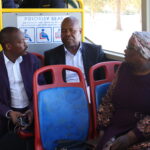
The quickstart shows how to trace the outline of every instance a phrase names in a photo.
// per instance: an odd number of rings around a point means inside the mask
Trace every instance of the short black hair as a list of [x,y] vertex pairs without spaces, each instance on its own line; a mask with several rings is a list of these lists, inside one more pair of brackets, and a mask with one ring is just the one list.
[[3,28],[0,32],[0,44],[3,45],[8,42],[11,42],[12,38],[11,40],[12,37],[11,36],[12,33],[20,31],[18,28],[14,27],[7,27]]

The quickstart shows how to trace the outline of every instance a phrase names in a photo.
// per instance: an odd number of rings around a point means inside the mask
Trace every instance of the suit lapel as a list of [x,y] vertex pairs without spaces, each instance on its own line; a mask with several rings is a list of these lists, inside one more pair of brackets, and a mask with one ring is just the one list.
[[[66,57],[64,47],[64,45],[61,45],[59,58],[58,59],[59,63],[57,64],[66,64]],[[66,80],[66,71],[63,71],[62,75],[63,73],[63,78],[65,82]]]
[[61,47],[59,51],[59,59],[58,57],[59,64],[66,64],[65,53],[64,46],[62,44]]
[[5,65],[3,53],[1,51],[0,54],[0,75],[1,73],[0,78],[0,84],[2,87],[0,88],[6,88],[4,89],[3,90],[3,94],[5,92],[8,94],[4,94],[8,96],[3,98],[5,99],[6,97],[6,102],[10,104],[10,101],[9,100],[11,96],[10,93],[10,86],[8,76],[7,70]]
[[28,90],[30,89],[29,85],[30,87],[30,83],[32,83],[32,81],[30,81],[32,77],[31,78],[32,74],[32,67],[30,61],[30,59],[26,60],[28,59],[24,57],[29,57],[27,56],[23,56],[23,61],[21,62],[20,67],[22,78],[24,85],[24,87],[28,96],[29,99],[30,96]]
[[83,61],[84,70],[86,78],[87,80],[88,68],[88,56],[84,43],[82,43],[82,51],[81,49]]

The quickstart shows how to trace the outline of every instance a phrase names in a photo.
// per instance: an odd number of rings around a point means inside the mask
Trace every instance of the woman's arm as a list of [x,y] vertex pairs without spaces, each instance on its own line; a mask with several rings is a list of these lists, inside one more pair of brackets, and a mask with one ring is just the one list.
[[129,148],[127,147],[134,145],[132,144],[137,144],[133,146],[136,147],[143,147],[144,145],[145,144],[141,143],[141,146],[139,142],[141,142],[145,140],[150,138],[150,116],[146,116],[138,122],[136,128],[130,131],[122,136],[118,137],[111,147],[111,150],[123,150]]
[[118,76],[119,70],[116,75],[116,76],[112,82],[112,84],[110,86],[106,95],[102,100],[102,104],[101,102],[98,112],[98,126],[100,129],[101,130],[109,125],[110,121],[112,117],[112,113],[114,112],[114,108],[112,102],[112,96],[114,89],[115,89],[118,78]]
[[133,131],[139,140],[142,140],[143,138],[147,139],[150,138],[150,115],[146,115],[145,118],[144,116],[142,120],[141,118],[141,120],[137,122],[137,126],[136,127]]

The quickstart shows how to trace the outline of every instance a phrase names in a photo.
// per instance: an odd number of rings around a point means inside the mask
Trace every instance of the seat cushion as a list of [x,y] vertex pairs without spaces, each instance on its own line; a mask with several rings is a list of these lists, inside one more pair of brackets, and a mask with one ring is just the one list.
[[57,144],[55,144],[57,140],[86,140],[87,136],[88,136],[89,122],[88,102],[87,100],[83,89],[78,87],[60,87],[58,88],[53,88],[44,90],[40,92],[39,91],[38,100],[39,115],[40,131],[42,143],[42,144],[45,150],[54,150],[56,145]]

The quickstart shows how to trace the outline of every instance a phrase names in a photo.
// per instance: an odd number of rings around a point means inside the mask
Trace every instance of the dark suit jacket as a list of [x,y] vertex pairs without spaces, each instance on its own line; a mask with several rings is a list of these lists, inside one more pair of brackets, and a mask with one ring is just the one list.
[[[96,45],[87,43],[82,43],[82,51],[81,49],[82,54],[84,69],[87,82],[89,85],[89,75],[88,75],[90,67],[96,64],[105,60],[104,52],[102,51],[101,46]],[[64,45],[61,45],[51,50],[45,52],[45,65],[53,65],[62,64],[66,64],[65,59],[65,54]],[[50,75],[46,74],[46,78],[47,82],[51,82],[51,80]],[[65,72],[64,74],[64,80],[65,78]],[[98,76],[101,74],[99,74],[95,75]],[[97,78],[99,77],[95,77]]]
[[[40,62],[37,57],[33,55],[28,53],[28,54],[23,56],[23,60],[20,65],[21,71],[21,73],[25,89],[26,92],[30,102],[30,107],[32,107],[33,86],[32,84],[33,78],[33,74],[40,66]],[[4,118],[5,118],[6,114],[7,111],[11,109],[11,97],[9,81],[7,71],[4,60],[3,54],[4,53],[0,52],[0,118]],[[40,83],[43,83],[44,81],[44,80],[41,76],[39,79]],[[1,119],[0,120],[0,128],[1,126]]]
[[2,7],[5,8],[16,8],[14,1],[15,0],[2,0]]

